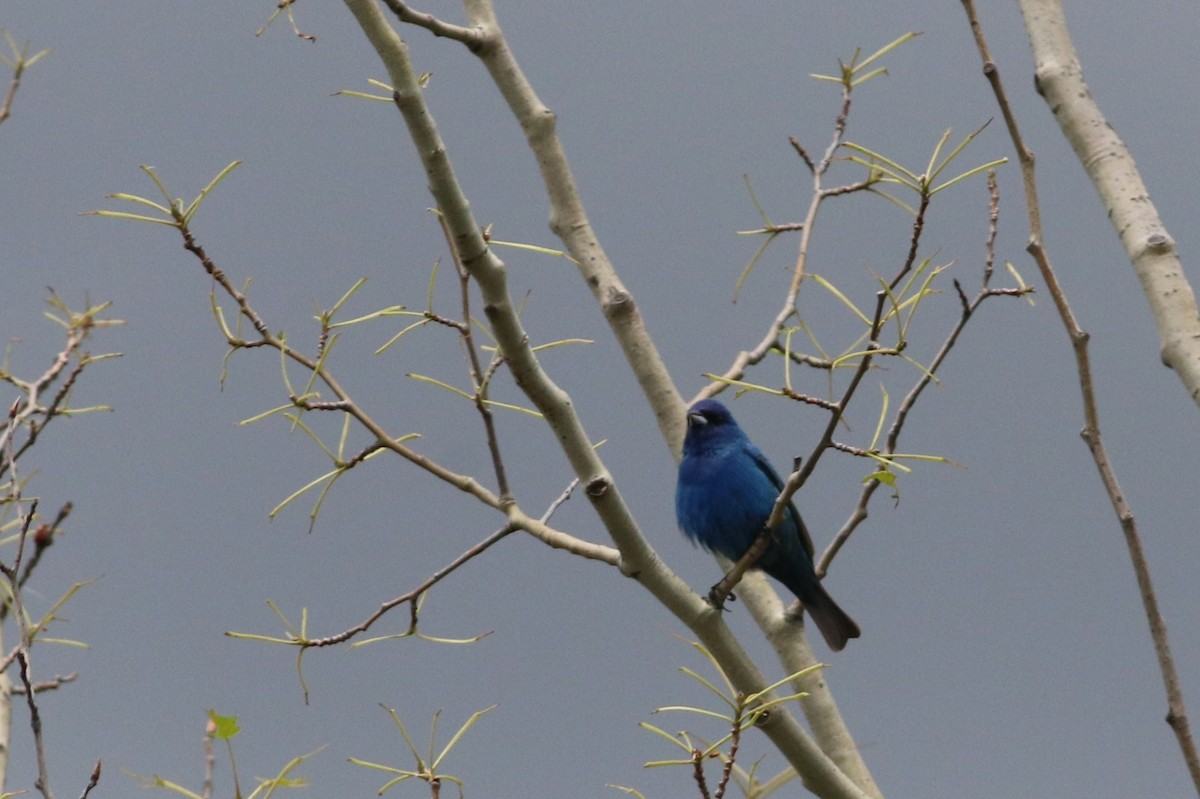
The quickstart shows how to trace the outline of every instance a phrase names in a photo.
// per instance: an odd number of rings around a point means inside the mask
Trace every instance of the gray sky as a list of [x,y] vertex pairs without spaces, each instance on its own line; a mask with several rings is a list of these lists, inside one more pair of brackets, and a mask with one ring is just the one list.
[[[153,164],[174,194],[190,197],[232,159],[246,162],[200,210],[194,231],[236,283],[253,276],[252,301],[294,343],[313,342],[312,307],[330,305],[360,276],[370,280],[350,310],[423,304],[431,264],[446,254],[414,152],[392,108],[330,95],[386,75],[341,4],[300,3],[296,16],[316,45],[295,39],[284,22],[254,39],[274,3],[182,4],[127,0],[119,5],[5,3],[0,26],[53,53],[29,71],[0,138],[0,251],[5,275],[0,332],[23,340],[12,357],[18,374],[41,372],[61,341],[41,315],[47,285],[71,301],[112,299],[127,327],[98,336],[92,349],[125,354],[88,372],[75,402],[113,404],[115,413],[55,423],[24,469],[39,469],[29,489],[51,507],[73,499],[76,511],[34,582],[43,608],[74,581],[98,578],[72,605],[62,635],[89,641],[92,650],[37,649],[40,673],[80,671],[80,681],[42,701],[54,789],[76,794],[97,757],[106,765],[99,797],[131,793],[124,769],[199,786],[204,709],[241,717],[236,751],[244,780],[273,774],[291,757],[328,745],[306,768],[316,795],[370,796],[385,779],[346,763],[347,756],[408,766],[402,743],[378,702],[395,707],[419,741],[440,707],[444,740],[470,713],[498,702],[446,763],[474,795],[614,796],[606,782],[638,787],[649,797],[691,795],[686,771],[641,769],[641,763],[676,754],[636,722],[682,727],[683,719],[650,716],[657,705],[706,701],[677,667],[703,665],[671,635],[681,627],[630,580],[515,536],[432,593],[423,620],[430,635],[494,634],[470,648],[406,641],[307,654],[311,704],[304,706],[290,650],[223,638],[227,629],[279,634],[267,598],[323,635],[349,626],[500,526],[497,515],[395,458],[379,457],[338,484],[310,536],[305,501],[268,523],[268,510],[328,466],[311,442],[277,420],[240,428],[236,422],[285,401],[275,355],[240,353],[220,391],[222,345],[208,309],[209,282],[169,229],[79,216],[113,192],[152,193],[137,165]],[[830,573],[828,587],[865,633],[831,661],[829,680],[878,783],[888,797],[1179,796],[1189,793],[1123,542],[1078,431],[1082,420],[1069,346],[1045,293],[1036,302],[990,300],[906,428],[904,451],[942,454],[967,468],[923,466],[903,480],[898,508],[882,494]],[[795,240],[778,242],[731,305],[733,282],[759,242],[734,235],[758,224],[743,173],[776,222],[800,217],[809,182],[786,137],[823,148],[838,104],[833,89],[806,77],[914,29],[925,34],[886,58],[890,73],[859,92],[847,137],[919,169],[945,127],[962,136],[997,115],[958,3],[843,3],[668,4],[500,4],[501,23],[531,80],[554,111],[593,222],[687,397],[759,337],[788,280]],[[1032,87],[1031,59],[1015,4],[989,4],[983,21],[1039,165],[1049,250],[1092,342],[1103,424],[1120,479],[1140,523],[1193,715],[1200,710],[1200,627],[1194,496],[1195,405],[1157,356],[1157,338],[1131,270],[1085,176]],[[1192,69],[1199,24],[1193,4],[1148,1],[1067,8],[1090,88],[1131,150],[1186,264],[1194,244],[1195,142],[1200,116]],[[542,361],[572,397],[647,535],[670,565],[701,590],[719,577],[714,563],[677,535],[673,515],[674,466],[585,286],[565,261],[505,251],[515,295],[531,290],[524,318],[535,341],[588,336],[597,344],[548,352]],[[532,158],[481,67],[459,45],[407,30],[418,69],[434,72],[427,94],[475,212],[500,238],[555,246]],[[421,452],[486,479],[486,451],[471,407],[403,376],[412,371],[466,384],[455,340],[427,329],[377,358],[370,353],[399,328],[383,322],[345,336],[334,365],[362,404],[395,430],[422,432]],[[903,258],[909,221],[888,203],[862,196],[824,207],[809,268],[859,293]],[[978,284],[987,194],[976,181],[954,188],[933,208],[922,246],[970,287]],[[537,421],[510,414],[500,428],[517,496],[530,512],[545,506],[570,479],[563,456]],[[824,416],[756,395],[731,404],[741,423],[780,468],[810,449]],[[831,455],[797,500],[820,546],[849,514],[865,465]],[[1002,169],[999,255],[1032,280],[1016,164]],[[844,309],[810,283],[800,309],[832,348],[854,328]],[[868,439],[880,379],[896,398],[916,376],[897,364],[865,386],[849,437]],[[958,305],[949,293],[926,316],[912,355],[927,359]],[[606,540],[585,501],[575,497],[554,517],[557,526],[592,540]],[[1001,125],[993,123],[965,155],[964,165],[1012,154]],[[32,785],[34,769],[21,712],[9,788]],[[736,605],[730,619],[773,675],[770,651]],[[458,8],[444,2],[428,9],[458,21]],[[445,280],[438,301],[453,309],[454,287]],[[373,631],[401,630],[403,613]],[[782,382],[769,364],[754,379]]]

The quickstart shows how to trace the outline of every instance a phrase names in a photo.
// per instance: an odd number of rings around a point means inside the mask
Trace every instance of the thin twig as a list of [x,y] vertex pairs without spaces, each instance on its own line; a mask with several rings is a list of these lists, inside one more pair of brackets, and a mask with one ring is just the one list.
[[[67,372],[67,367],[89,335],[91,325],[81,322],[68,329],[66,345],[56,356],[49,368],[41,376],[29,381],[19,379],[10,374],[5,374],[4,379],[22,392],[23,396],[10,411],[15,422],[0,433],[0,447],[6,447],[22,426],[29,431],[21,444],[13,450],[12,458],[0,463],[0,476],[4,475],[9,467],[34,445],[51,419],[62,415],[62,407],[71,388],[88,363],[86,356],[80,358],[71,370]],[[48,407],[41,404],[40,398],[65,372],[66,377]]]
[[97,760],[92,772],[86,785],[80,796],[80,799],[86,799],[94,788],[98,785],[101,775],[102,762]]
[[[469,370],[474,390],[473,402],[483,422],[487,444],[497,482],[497,490],[502,502],[511,501],[511,495],[495,427],[494,416],[487,403],[488,385],[484,378],[484,370],[481,366],[471,327],[470,298],[470,274],[463,264],[459,250],[449,229],[444,215],[438,214],[438,219],[459,276],[462,320],[460,330],[461,341],[468,357]],[[488,376],[494,371],[489,368]]]
[[841,410],[838,402],[816,397],[792,390],[786,387],[781,387],[780,391],[782,395],[794,400],[819,407],[831,412],[837,413]]
[[0,125],[10,117],[12,104],[19,86],[24,68],[24,63],[18,62],[9,85],[3,104],[0,108]]
[[[32,684],[31,688],[36,693],[43,693],[49,691],[56,690],[65,684],[73,682],[77,679],[79,673],[73,672],[66,675],[58,675],[48,680],[43,680]],[[24,694],[27,689],[23,686],[16,686],[12,691],[17,694]]]
[[408,633],[414,632],[416,625],[416,601],[428,590],[466,563],[479,555],[518,529],[510,524],[506,524],[441,568],[415,588],[382,603],[379,608],[359,623],[335,635],[300,642],[304,648],[319,648],[340,644],[366,631],[377,621],[394,608],[405,603],[412,603],[413,610]]
[[[61,507],[53,521],[49,523],[43,523],[33,533],[34,550],[27,562],[17,584],[23,588],[30,578],[34,570],[40,562],[44,553],[54,542],[55,534],[59,532],[61,526],[73,509],[73,503],[68,501]],[[7,611],[7,606],[0,606],[0,620],[3,620]]]
[[[0,563],[0,572],[9,582],[9,600],[19,633],[19,641],[0,668],[0,672],[5,671],[14,660],[18,665],[20,677],[30,714],[30,723],[34,744],[38,775],[34,783],[45,799],[54,799],[50,789],[41,718],[32,677],[28,654],[33,642],[33,635],[28,625],[19,580],[25,544],[38,504],[38,498],[30,500],[18,534],[16,551],[12,564]],[[10,492],[6,499],[19,508],[22,500],[14,443],[14,430],[19,421],[19,401],[13,403],[8,416],[8,427],[3,449],[8,468]]]
[[[462,553],[416,587],[381,604],[379,608],[358,624],[332,636],[302,642],[304,648],[317,648],[340,644],[367,630],[377,621],[395,607],[411,602],[410,634],[415,631],[417,622],[417,602],[423,594],[462,566],[514,532],[521,528],[510,522],[492,533],[480,542]],[[550,504],[539,521],[546,522],[553,514],[571,495],[578,484],[577,478]]]
[[0,107],[0,125],[10,117],[12,105],[21,82],[25,69],[38,61],[50,51],[44,50],[32,56],[29,55],[29,43],[18,49],[5,32],[4,37],[10,44],[12,48],[12,60],[0,55],[0,59],[13,68],[13,74],[3,103]]
[[707,596],[709,603],[717,609],[724,609],[724,604],[745,575],[754,565],[765,552],[774,539],[774,530],[765,524],[763,529],[745,552],[710,590]]
[[[376,438],[380,445],[390,450],[451,485],[473,496],[484,504],[496,509],[504,507],[499,498],[472,477],[453,472],[401,443],[387,432],[375,419],[358,406],[324,363],[320,363],[294,349],[281,338],[270,331],[264,320],[251,305],[245,293],[236,288],[225,273],[219,269],[195,238],[181,212],[172,208],[179,231],[184,239],[184,248],[196,257],[210,276],[237,305],[241,315],[248,320],[261,337],[258,346],[267,346],[280,351],[288,358],[316,375],[338,398],[338,403],[327,407],[348,413]],[[231,346],[247,347],[251,345],[235,340],[229,340]]]
[[810,172],[815,172],[816,167],[806,150],[795,136],[789,138],[789,142],[793,148],[805,163]]
[[34,785],[45,799],[55,799],[49,785],[49,778],[46,760],[41,717],[39,708],[35,699],[36,693],[31,679],[28,652],[28,631],[23,629],[22,639],[26,639],[16,657],[18,664],[21,681],[25,688],[26,702],[30,715],[30,725],[34,741],[38,772]]
[[692,762],[693,778],[696,783],[700,799],[711,799],[711,796],[704,771],[704,751],[697,747],[692,749],[691,756]]
[[[850,380],[831,413],[821,437],[806,460],[789,476],[767,522],[768,528],[773,529],[780,523],[793,496],[802,487],[814,470],[822,454],[831,447],[833,435],[861,381],[869,369],[875,355],[883,349],[878,340],[883,324],[883,314],[888,294],[881,290],[876,294],[876,306],[869,330],[866,351],[860,359]],[[895,289],[914,267],[920,238],[924,228],[924,219],[931,197],[928,192],[924,192],[911,230],[909,251],[901,267],[889,283],[889,289]]]
[[725,758],[721,777],[715,795],[715,799],[723,799],[731,779],[740,744],[740,736],[746,704],[746,696],[739,692],[737,696],[737,708],[730,731],[730,748],[728,754]]
[[712,382],[697,394],[693,401],[718,394],[732,380],[742,379],[748,368],[761,362],[771,351],[784,349],[779,345],[779,337],[788,321],[795,313],[795,307],[800,285],[806,272],[807,258],[815,221],[819,207],[828,197],[846,193],[849,189],[845,187],[828,189],[823,186],[823,180],[844,137],[851,104],[852,87],[847,82],[842,89],[842,101],[830,140],[820,160],[814,164],[808,154],[795,138],[788,140],[812,172],[812,194],[804,220],[799,225],[801,232],[796,261],[789,288],[779,309],[760,341],[752,349],[739,352],[734,361],[721,376],[721,380]]
[[989,224],[985,247],[986,254],[983,275],[983,286],[988,287],[993,272],[995,253],[995,244],[998,228],[999,202],[999,191],[995,171],[991,169],[987,175],[990,200],[989,205]]
[[[960,300],[961,314],[948,333],[933,358],[901,402],[879,450],[879,454],[889,455],[895,452],[904,424],[920,396],[933,381],[939,369],[952,350],[966,326],[981,303],[992,296],[1022,296],[1032,291],[1032,287],[995,289],[987,287],[991,265],[994,261],[994,247],[999,208],[999,195],[993,176],[989,175],[989,233],[985,243],[984,269],[980,290],[968,301],[957,279],[954,284]],[[882,483],[878,480],[871,480],[864,485],[850,516],[829,544],[816,564],[817,575],[824,576],[834,558],[860,524],[867,518],[870,499]]]

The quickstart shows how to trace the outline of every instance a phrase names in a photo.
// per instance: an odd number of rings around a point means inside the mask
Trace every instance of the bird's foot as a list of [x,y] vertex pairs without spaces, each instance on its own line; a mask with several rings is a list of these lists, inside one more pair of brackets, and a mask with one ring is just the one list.
[[717,610],[727,610],[724,603],[737,601],[736,595],[725,586],[725,580],[723,580],[711,588],[706,598],[707,602]]

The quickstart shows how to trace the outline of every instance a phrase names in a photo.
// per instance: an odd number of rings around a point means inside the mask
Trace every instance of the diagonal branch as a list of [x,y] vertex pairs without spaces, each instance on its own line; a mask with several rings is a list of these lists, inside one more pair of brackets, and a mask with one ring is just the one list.
[[[216,265],[193,235],[179,209],[172,207],[176,224],[184,240],[184,248],[198,258],[205,270],[237,304],[240,312],[252,325],[261,337],[258,341],[229,340],[230,346],[244,348],[255,346],[267,346],[277,350],[319,377],[338,399],[337,403],[328,407],[347,413],[373,435],[380,446],[388,449],[442,480],[471,495],[484,504],[496,509],[502,509],[502,500],[472,477],[455,473],[407,446],[387,432],[374,418],[355,403],[323,361],[319,362],[294,349],[281,337],[271,332],[263,319],[250,304],[248,299]],[[291,400],[300,407],[313,406],[308,401],[298,397]]]
[[480,59],[522,129],[540,172],[550,206],[550,228],[565,246],[579,272],[594,297],[654,413],[659,429],[675,456],[680,455],[684,433],[684,409],[680,395],[652,339],[632,293],[621,281],[589,220],[558,133],[556,116],[542,101],[524,73],[501,30],[490,0],[465,0],[468,16],[481,38],[470,50]]
[[1105,117],[1083,79],[1082,69],[1071,40],[1060,0],[1021,0],[1020,5],[1033,52],[1036,84],[1093,183],[1108,216],[1129,257],[1155,321],[1159,335],[1162,362],[1175,371],[1194,401],[1200,405],[1200,313],[1193,290],[1188,282],[1175,245],[1150,198],[1129,150]]
[[[901,432],[910,413],[926,388],[934,382],[937,373],[981,303],[994,296],[1022,296],[1032,291],[1032,287],[1011,288],[990,288],[989,283],[992,275],[994,260],[994,249],[999,209],[999,195],[994,173],[989,173],[988,182],[990,199],[988,208],[989,224],[986,242],[983,271],[980,288],[972,299],[967,298],[959,282],[955,280],[954,285],[960,299],[961,309],[960,316],[948,333],[927,367],[922,372],[899,406],[878,453],[887,456],[895,453]],[[848,540],[853,531],[867,518],[870,499],[882,483],[878,480],[870,480],[861,489],[859,498],[849,518],[835,536],[816,564],[816,572],[820,577],[825,574],[832,560]],[[845,447],[834,444],[839,450]]]
[[[514,532],[527,528],[515,522],[510,521],[477,544],[462,553],[444,567],[438,570],[416,587],[381,604],[379,608],[358,624],[332,636],[301,642],[305,648],[319,648],[342,643],[366,631],[377,621],[397,606],[409,603],[412,609],[409,633],[415,632],[418,618],[417,607],[422,596],[434,586],[449,576],[459,568]],[[544,528],[552,515],[571,496],[579,481],[574,479],[567,487],[549,506],[537,522]],[[617,553],[610,548],[597,548],[598,559],[617,566]],[[605,549],[608,553],[601,553],[598,549]]]

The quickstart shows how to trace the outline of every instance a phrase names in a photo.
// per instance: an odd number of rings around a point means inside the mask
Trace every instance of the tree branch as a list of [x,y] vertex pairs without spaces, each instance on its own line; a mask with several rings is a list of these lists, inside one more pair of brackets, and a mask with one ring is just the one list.
[[[548,422],[598,514],[621,553],[621,572],[635,578],[699,637],[738,688],[749,693],[766,688],[766,681],[717,613],[666,567],[646,542],[615,485],[595,453],[567,395],[541,370],[507,292],[504,264],[489,250],[455,177],[446,149],[423,97],[405,45],[370,0],[344,0],[388,70],[398,106],[429,178],[430,189],[447,221],[466,268],[480,287],[488,320],[515,379]],[[489,2],[468,0],[468,15],[489,37],[479,52],[536,150],[551,199],[553,229],[565,238],[576,262],[608,264],[586,221],[554,132],[553,117],[536,99],[504,43]],[[637,348],[651,344],[631,299],[612,273],[601,267],[588,281],[624,350],[669,442],[677,453],[683,436],[683,407],[656,351]],[[822,797],[863,797],[864,793],[823,754],[789,713],[777,712],[764,723],[764,731],[802,775],[812,790]]]
[[[1071,342],[1080,384],[1084,421],[1081,434],[1090,451],[1124,535],[1155,648],[1168,705],[1167,723],[1173,730],[1195,787],[1200,794],[1200,760],[1191,731],[1164,619],[1161,613],[1133,514],[1117,479],[1102,440],[1088,348],[1089,335],[1080,325],[1068,303],[1046,251],[1037,192],[1034,157],[1023,138],[971,0],[962,1],[982,61],[984,73],[996,97],[1021,164],[1030,224],[1029,252],[1038,267]],[[1079,120],[1076,114],[1087,110],[1093,123],[1105,129],[1096,133],[1108,137],[1108,144],[1125,164],[1126,195],[1145,207],[1146,215],[1136,218],[1125,205],[1108,196],[1109,166],[1092,174],[1128,249],[1139,238],[1150,247],[1134,259],[1146,293],[1152,293],[1148,285],[1162,277],[1154,272],[1165,263],[1174,263],[1175,278],[1154,289],[1185,296],[1150,299],[1155,315],[1178,323],[1184,315],[1195,321],[1195,300],[1173,255],[1173,244],[1159,225],[1123,144],[1107,126],[1082,83],[1062,12],[1057,3],[1020,1],[1034,47],[1039,83],[1049,102],[1052,96],[1073,106],[1055,112],[1080,156],[1085,140],[1067,131]],[[1197,358],[1164,343],[1164,357],[1189,387],[1195,400],[1200,383],[1192,381]],[[1059,96],[1067,83],[1082,96],[1069,98]],[[1149,241],[1160,234],[1164,251],[1157,255],[1149,251],[1158,248]],[[1050,62],[1053,53],[1066,60]],[[1165,327],[1160,322],[1160,333],[1166,342]]]
[[484,39],[481,30],[454,25],[447,23],[430,13],[416,11],[400,0],[383,0],[389,9],[395,14],[400,21],[426,29],[436,36],[448,38],[460,42],[468,47],[472,52],[476,52],[483,44]]
[[[462,566],[514,532],[534,526],[534,521],[522,516],[517,521],[512,520],[460,555],[414,588],[381,604],[377,610],[358,624],[332,636],[300,642],[306,648],[319,648],[342,643],[366,631],[377,621],[397,606],[409,603],[412,609],[410,625],[407,635],[415,633],[418,619],[417,606],[422,595]],[[560,539],[560,548],[579,548],[593,547],[598,554],[602,549],[608,552],[594,558],[616,566],[619,561],[615,550],[592,545],[553,530]],[[573,480],[567,487],[549,506],[535,524],[540,527],[538,537],[545,540],[548,520],[571,495],[578,484],[578,480]],[[513,502],[510,513],[520,514]],[[566,543],[567,538],[574,544],[570,547]],[[575,554],[586,554],[583,550]]]
[[773,350],[783,350],[779,345],[780,333],[791,317],[796,313],[795,306],[801,283],[806,273],[807,259],[816,218],[820,206],[828,197],[847,192],[837,189],[825,189],[823,182],[838,149],[842,145],[851,104],[852,87],[848,82],[842,86],[841,104],[830,139],[820,160],[814,164],[807,152],[794,137],[789,139],[792,146],[801,157],[812,173],[812,191],[808,209],[802,222],[798,223],[801,236],[791,282],[779,309],[759,342],[752,349],[739,352],[734,361],[721,376],[721,380],[712,382],[698,393],[693,401],[716,395],[728,385],[727,381],[743,379],[749,367],[758,364]]
[[245,348],[254,344],[271,347],[314,374],[331,390],[339,400],[332,404],[316,403],[297,397],[290,398],[299,407],[312,407],[320,409],[335,409],[349,414],[374,436],[379,446],[390,450],[433,475],[495,509],[502,509],[502,499],[471,477],[453,472],[403,444],[388,432],[371,416],[355,403],[347,391],[341,386],[324,361],[319,362],[295,350],[283,339],[272,332],[261,317],[250,304],[248,299],[215,264],[195,238],[180,210],[173,207],[176,224],[184,240],[184,248],[195,255],[206,271],[237,304],[241,315],[249,321],[262,338],[258,341],[249,343],[236,339],[228,339],[230,347]]
[[473,51],[478,56],[521,127],[541,175],[549,203],[550,228],[561,241],[600,308],[657,421],[661,433],[677,459],[681,451],[685,425],[684,403],[648,330],[632,293],[621,281],[589,220],[559,136],[555,114],[544,104],[525,75],[499,27],[491,0],[464,0],[470,22],[484,32],[486,41]]
[[1159,331],[1162,362],[1175,371],[1194,401],[1200,405],[1200,313],[1193,290],[1188,282],[1175,245],[1150,198],[1128,148],[1105,117],[1083,79],[1081,66],[1071,40],[1060,0],[1021,0],[1019,4],[1033,50],[1036,84],[1091,180],[1132,264]]

